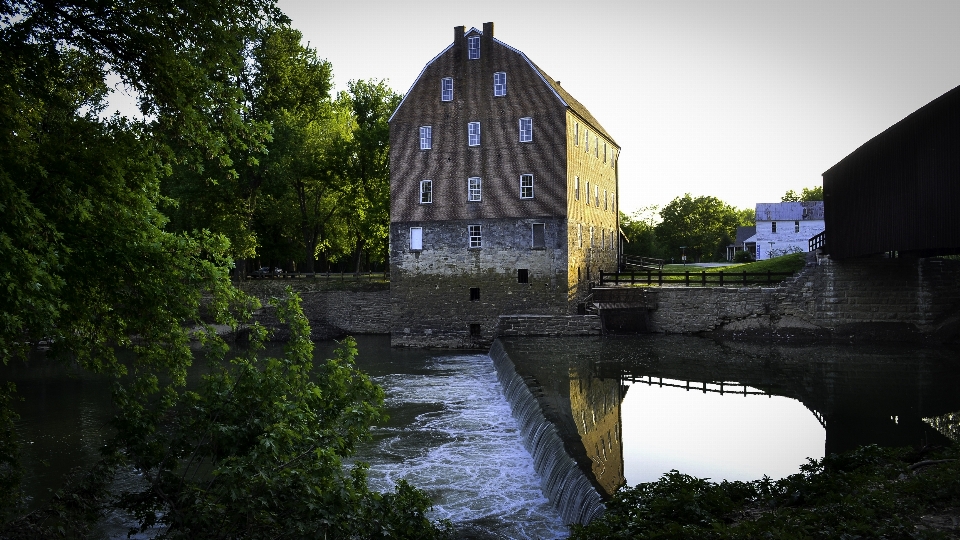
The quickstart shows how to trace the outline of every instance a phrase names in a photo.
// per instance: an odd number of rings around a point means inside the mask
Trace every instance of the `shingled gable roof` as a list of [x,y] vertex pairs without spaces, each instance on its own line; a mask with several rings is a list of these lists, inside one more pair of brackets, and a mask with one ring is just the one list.
[[[591,127],[615,145],[619,146],[612,137],[593,116],[588,109],[561,87],[559,83],[528,58],[526,54],[494,37],[493,41],[518,54],[535,70],[540,77],[552,90],[560,102],[581,118]],[[428,67],[453,47],[454,43],[451,43],[425,65],[388,121],[392,121],[393,118],[403,105],[406,98],[419,81]],[[482,31],[473,27],[463,35],[467,36],[474,33],[482,35]]]

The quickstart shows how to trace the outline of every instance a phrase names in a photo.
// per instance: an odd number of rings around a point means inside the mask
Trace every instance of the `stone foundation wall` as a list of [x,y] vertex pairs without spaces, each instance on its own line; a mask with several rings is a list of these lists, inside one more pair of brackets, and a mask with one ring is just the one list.
[[960,261],[934,259],[891,259],[877,258],[836,261],[812,254],[809,263],[800,274],[776,288],[722,288],[668,287],[647,289],[647,294],[655,299],[656,309],[648,311],[648,331],[663,333],[685,333],[716,332],[739,334],[840,336],[863,339],[897,340],[930,337],[951,341],[960,336]]
[[599,335],[601,331],[600,317],[593,315],[555,316],[547,315],[506,315],[499,317],[496,333],[497,337],[530,336],[570,336]]
[[[302,308],[311,326],[311,337],[315,340],[334,339],[345,335],[366,334],[389,334],[391,321],[390,302],[390,291],[384,288],[380,290],[297,290],[302,300]],[[282,290],[264,286],[262,291],[250,291],[265,293],[258,294],[265,307],[254,315],[255,320],[273,330],[272,339],[281,341],[288,338],[287,330],[277,319],[275,309],[267,304],[268,297],[282,294]],[[294,285],[295,290],[301,288]]]

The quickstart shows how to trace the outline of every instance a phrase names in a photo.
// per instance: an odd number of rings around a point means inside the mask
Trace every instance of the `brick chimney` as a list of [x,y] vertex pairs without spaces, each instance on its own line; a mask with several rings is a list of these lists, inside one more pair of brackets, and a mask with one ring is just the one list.
[[494,22],[487,22],[483,24],[482,29],[484,39],[492,39],[494,36]]
[[463,35],[467,30],[467,26],[453,26],[453,46],[454,50],[464,50],[463,41]]

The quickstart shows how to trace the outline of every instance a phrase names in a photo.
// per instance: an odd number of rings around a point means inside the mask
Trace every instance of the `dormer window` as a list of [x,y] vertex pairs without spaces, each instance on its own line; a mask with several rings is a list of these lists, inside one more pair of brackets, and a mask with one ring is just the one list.
[[506,84],[506,72],[495,72],[494,75],[494,96],[497,97],[505,96],[507,87]]
[[447,77],[442,79],[441,84],[441,101],[445,101],[445,102],[453,100],[453,78]]
[[471,60],[480,59],[480,36],[472,36],[467,38],[468,44],[468,59]]

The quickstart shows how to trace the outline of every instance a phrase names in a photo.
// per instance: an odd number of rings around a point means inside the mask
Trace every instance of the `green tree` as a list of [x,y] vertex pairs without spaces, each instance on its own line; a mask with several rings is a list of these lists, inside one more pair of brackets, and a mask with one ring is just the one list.
[[[395,537],[430,535],[435,529],[422,518],[428,503],[421,493],[401,484],[393,497],[366,492],[360,468],[346,476],[335,464],[350,451],[377,415],[378,391],[351,367],[351,345],[311,380],[305,322],[293,299],[279,309],[297,336],[283,358],[260,360],[252,354],[225,365],[225,344],[207,324],[215,321],[237,327],[258,305],[229,284],[230,255],[240,249],[221,234],[171,232],[160,203],[177,204],[161,195],[160,181],[173,171],[192,171],[210,185],[252,175],[266,148],[269,124],[248,115],[248,47],[285,19],[269,0],[223,0],[186,3],[131,0],[118,9],[87,0],[48,2],[0,1],[0,139],[0,255],[7,264],[0,276],[0,357],[4,363],[25,361],[29,344],[49,339],[53,358],[117,378],[117,438],[102,463],[56,493],[48,506],[23,515],[18,496],[15,427],[9,407],[12,388],[0,395],[0,537],[85,536],[85,528],[103,511],[114,470],[137,463],[150,478],[149,489],[122,499],[143,521],[164,523],[168,536],[204,530],[203,537],[288,535],[312,523],[336,537],[345,531],[372,531]],[[110,72],[138,94],[144,119],[103,118]],[[193,361],[192,341],[199,339],[218,370],[195,393],[182,390],[187,368]],[[181,492],[166,481],[186,471],[197,473]],[[222,520],[236,510],[251,528],[238,530]],[[119,353],[132,353],[136,360],[120,362]],[[204,460],[199,473],[190,458]]]
[[654,228],[657,238],[665,253],[672,257],[678,257],[683,251],[691,261],[708,260],[721,260],[725,255],[725,248],[735,237],[737,227],[754,224],[754,212],[750,210],[739,210],[712,196],[704,196],[692,197],[689,193],[671,200],[660,212],[661,221]]
[[655,227],[659,218],[658,214],[659,208],[656,204],[642,208],[630,215],[620,212],[620,227],[626,237],[627,241],[624,246],[624,254],[643,257],[652,257],[661,258],[663,254],[656,235]]
[[823,201],[823,190],[822,186],[816,186],[812,188],[803,188],[799,196],[794,190],[788,190],[781,199],[781,202],[800,202]]
[[399,104],[401,96],[393,92],[384,81],[350,81],[349,86],[349,97],[356,126],[351,140],[346,146],[346,173],[351,185],[349,204],[352,214],[353,234],[354,238],[353,253],[355,270],[359,271],[364,253],[379,261],[385,260],[389,233],[389,207],[390,187],[389,150],[389,128],[388,119]]

